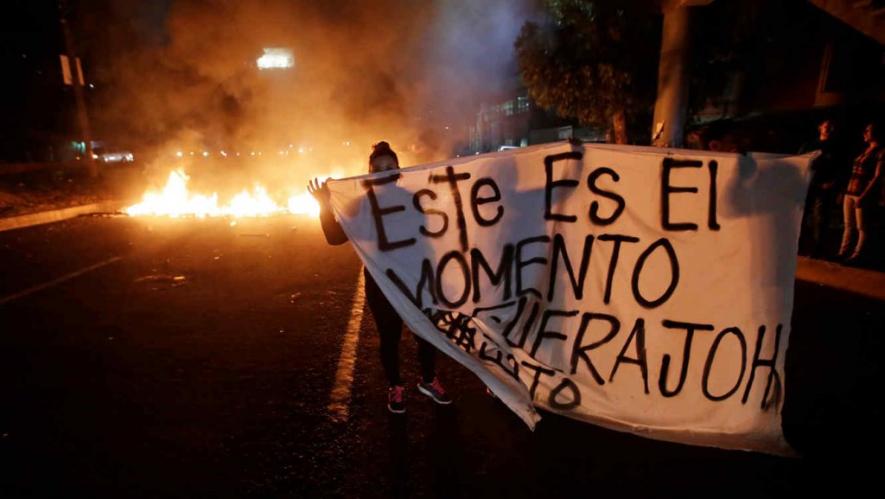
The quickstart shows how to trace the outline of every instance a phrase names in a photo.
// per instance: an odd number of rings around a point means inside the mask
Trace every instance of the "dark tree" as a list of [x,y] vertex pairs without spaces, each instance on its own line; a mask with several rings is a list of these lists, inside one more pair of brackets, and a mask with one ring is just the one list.
[[[648,117],[653,106],[657,82],[657,64],[659,56],[661,17],[655,1],[647,0],[545,0],[546,20],[542,23],[526,22],[516,42],[520,74],[532,98],[541,106],[552,109],[560,116],[574,118],[587,125],[612,125],[615,143],[628,143],[628,124],[632,128],[640,118]],[[646,134],[649,128],[644,122],[641,128]]]

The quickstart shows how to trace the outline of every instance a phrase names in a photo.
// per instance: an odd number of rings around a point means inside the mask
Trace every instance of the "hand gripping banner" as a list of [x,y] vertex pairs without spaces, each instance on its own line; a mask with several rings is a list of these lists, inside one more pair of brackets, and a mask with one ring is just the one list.
[[785,390],[784,362],[789,338],[798,235],[812,156],[722,153],[640,147],[558,143],[442,162],[329,182],[332,209],[372,276],[411,330],[475,373],[511,409],[532,428],[540,418],[537,408],[613,429],[667,441],[783,454],[791,452],[780,427]]

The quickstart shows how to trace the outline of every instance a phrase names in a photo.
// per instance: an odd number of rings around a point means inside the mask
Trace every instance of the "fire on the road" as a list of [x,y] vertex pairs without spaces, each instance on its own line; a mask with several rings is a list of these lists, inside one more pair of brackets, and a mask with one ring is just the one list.
[[163,189],[159,191],[148,191],[144,194],[141,202],[124,209],[129,216],[144,216],[195,217],[199,218],[212,217],[258,217],[289,213],[319,216],[319,207],[315,200],[307,193],[290,196],[284,206],[274,201],[263,186],[255,184],[251,190],[244,190],[232,197],[228,202],[220,204],[217,193],[208,195],[190,192],[187,185],[189,178],[182,168],[171,171]]

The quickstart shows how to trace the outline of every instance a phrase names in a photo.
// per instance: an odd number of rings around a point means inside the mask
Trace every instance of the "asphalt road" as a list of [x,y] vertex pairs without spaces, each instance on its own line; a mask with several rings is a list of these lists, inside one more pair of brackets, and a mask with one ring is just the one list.
[[[878,480],[877,440],[881,438],[882,303],[807,283],[797,284],[792,341],[787,359],[785,432],[804,458],[792,459],[658,442],[546,415],[534,433],[485,392],[473,375],[448,359],[440,359],[442,375],[456,402],[452,407],[436,407],[411,389],[406,417],[389,416],[385,408],[386,388],[377,355],[377,336],[370,315],[352,309],[361,264],[349,246],[327,247],[314,221],[293,216],[229,223],[224,220],[182,220],[86,218],[0,234],[0,497],[467,497],[714,496],[718,497],[783,496],[835,487],[844,492]],[[361,327],[346,421],[333,421],[328,406],[348,323],[355,321]],[[406,379],[417,379],[415,343],[404,337],[402,355]]]

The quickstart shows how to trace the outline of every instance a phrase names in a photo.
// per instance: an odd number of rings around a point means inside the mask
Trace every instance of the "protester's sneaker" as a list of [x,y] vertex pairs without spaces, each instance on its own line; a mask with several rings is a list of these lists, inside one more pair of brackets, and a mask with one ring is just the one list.
[[401,414],[406,412],[404,401],[404,387],[401,385],[390,386],[388,390],[388,402],[387,407],[390,413]]
[[451,404],[452,400],[448,395],[440,382],[438,377],[435,377],[432,382],[428,383],[424,382],[418,383],[417,387],[420,392],[431,398],[437,403],[443,405]]

